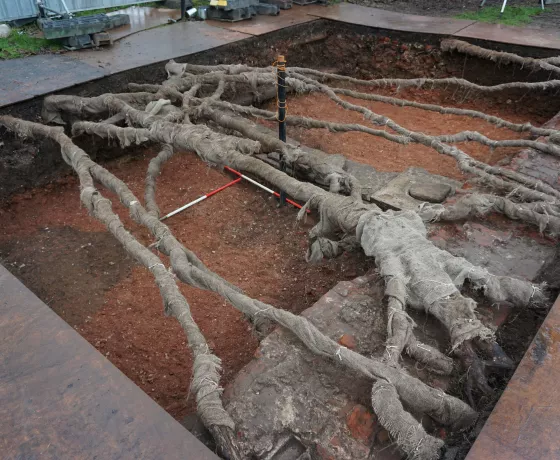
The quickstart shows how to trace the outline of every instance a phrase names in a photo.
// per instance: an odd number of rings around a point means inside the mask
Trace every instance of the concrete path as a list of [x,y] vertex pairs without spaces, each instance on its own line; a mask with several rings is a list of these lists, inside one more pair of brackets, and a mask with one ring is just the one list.
[[254,36],[259,36],[298,24],[324,19],[362,25],[382,29],[481,39],[511,44],[556,49],[560,50],[560,32],[556,30],[538,30],[479,23],[471,21],[403,14],[351,4],[344,3],[330,6],[311,5],[302,7],[296,5],[290,10],[284,11],[278,16],[257,16],[251,20],[229,23],[215,21],[178,23],[146,30],[140,30],[148,26],[161,24],[163,15],[139,18],[130,29],[115,31],[117,37],[124,37],[111,47],[98,50],[86,50],[58,55],[44,55],[0,62],[0,108],[9,105],[127,70],[196,53]]
[[556,29],[533,29],[492,24],[466,20],[438,17],[419,16],[394,12],[347,3],[343,3],[325,8],[315,7],[308,13],[317,17],[384,29],[444,35],[450,35],[455,37],[474,38],[510,44],[555,49],[560,50],[560,31]]
[[61,89],[101,78],[107,74],[103,70],[66,55],[50,55],[46,54],[19,59],[0,61],[0,107],[41,96]]
[[66,53],[71,57],[98,69],[102,69],[104,73],[108,75],[159,62],[166,62],[170,59],[196,53],[238,41],[251,36],[242,33],[213,26],[203,22],[180,22],[167,26],[143,31],[120,40],[111,47],[107,47],[96,50],[85,50]]
[[180,19],[180,10],[173,9],[138,6],[132,6],[127,8],[106,14],[110,16],[121,14],[127,14],[130,19],[130,24],[124,25],[120,27],[110,30],[110,35],[114,42],[125,37],[139,32],[145,30],[167,24],[170,19],[175,20]]

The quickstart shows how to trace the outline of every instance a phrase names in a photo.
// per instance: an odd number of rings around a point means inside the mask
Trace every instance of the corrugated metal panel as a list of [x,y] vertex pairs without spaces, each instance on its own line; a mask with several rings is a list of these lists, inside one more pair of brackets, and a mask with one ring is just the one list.
[[[147,3],[152,0],[64,0],[69,10],[73,12],[78,11],[106,8],[121,6],[125,7],[126,6],[141,3]],[[47,0],[44,4],[58,11],[65,11],[61,0]],[[15,0],[0,0],[0,2],[9,2]]]
[[[34,17],[38,15],[38,11],[36,5],[36,0],[0,0],[0,22],[10,21],[20,19]],[[64,0],[68,8],[71,12],[80,11],[121,6],[126,7],[126,6],[141,3],[147,3],[152,0]],[[64,12],[64,7],[61,0],[44,0],[44,4],[55,11]]]
[[0,22],[9,21],[26,18],[37,16],[38,12],[35,0],[0,0]]

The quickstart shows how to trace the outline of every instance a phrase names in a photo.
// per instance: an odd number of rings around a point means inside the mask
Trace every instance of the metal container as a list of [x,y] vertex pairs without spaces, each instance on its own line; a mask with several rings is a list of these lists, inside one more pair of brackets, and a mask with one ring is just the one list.
[[208,7],[206,6],[199,6],[198,9],[198,17],[203,20],[206,20],[207,18],[207,11]]

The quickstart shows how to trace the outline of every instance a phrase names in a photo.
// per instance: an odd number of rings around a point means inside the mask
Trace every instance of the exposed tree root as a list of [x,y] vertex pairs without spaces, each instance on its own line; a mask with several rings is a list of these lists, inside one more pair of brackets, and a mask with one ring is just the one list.
[[445,39],[441,41],[441,49],[448,52],[455,51],[480,58],[489,60],[500,63],[517,64],[523,67],[528,67],[535,71],[542,70],[555,74],[560,75],[560,68],[544,60],[527,57],[523,57],[512,53],[491,50],[480,47],[461,40],[453,39]]
[[461,198],[453,204],[448,206],[438,205],[431,205],[423,206],[418,212],[423,219],[430,222],[441,220],[445,221],[462,220],[478,216],[483,216],[491,212],[499,212],[514,220],[521,220],[538,226],[540,231],[556,235],[560,234],[560,209],[546,202],[515,203],[507,198],[493,195],[481,194],[469,194]]
[[[107,228],[123,246],[126,251],[153,274],[163,299],[166,314],[172,314],[182,326],[194,356],[192,388],[196,396],[198,411],[204,423],[216,436],[215,438],[220,448],[227,457],[233,459],[242,459],[235,446],[234,422],[221,404],[221,389],[219,385],[221,364],[220,359],[211,353],[208,344],[191,315],[189,305],[179,290],[172,275],[168,272],[161,259],[140,243],[126,230],[119,218],[113,211],[110,200],[104,198],[94,185],[94,178],[114,191],[126,186],[110,173],[92,161],[85,152],[76,146],[64,133],[62,128],[56,128],[7,117],[0,117],[0,123],[23,137],[39,138],[48,137],[59,143],[64,160],[74,168],[80,180],[81,200],[92,215],[105,224]],[[134,218],[136,206],[141,207],[131,192],[130,196],[118,195],[124,204],[129,207]]]
[[[436,137],[404,128],[389,118],[378,114],[365,107],[353,104],[338,97],[331,88],[318,82],[299,74],[294,74],[295,78],[300,78],[306,83],[310,85],[314,85],[322,92],[343,108],[361,113],[369,120],[373,123],[382,126],[387,126],[399,134],[405,136],[409,137],[414,141],[434,149],[438,152],[452,157],[456,159],[458,166],[463,172],[478,175],[481,181],[489,185],[498,186],[511,191],[515,190],[518,195],[523,199],[529,199],[538,201],[548,199],[554,203],[555,198],[547,195],[543,192],[539,193],[522,185],[510,183],[502,179],[500,179],[477,167],[473,166],[474,159],[456,147],[447,145]],[[540,181],[534,180],[535,185]]]
[[543,90],[556,89],[560,87],[560,80],[551,80],[539,82],[516,82],[506,83],[490,86],[482,86],[461,78],[453,78],[455,77],[437,79],[423,78],[410,79],[388,78],[369,80],[362,80],[347,76],[323,72],[305,68],[293,67],[287,70],[289,74],[296,73],[300,73],[317,77],[323,82],[331,80],[348,82],[353,84],[371,87],[388,87],[395,86],[398,88],[419,88],[423,87],[440,88],[444,88],[456,86],[469,90],[486,93],[490,93],[513,89],[532,90]]
[[[80,175],[79,162],[86,163],[82,168],[119,196],[121,200],[130,210],[134,219],[147,226],[158,239],[160,249],[170,256],[173,269],[181,280],[195,286],[211,290],[222,295],[241,311],[251,317],[260,314],[267,318],[275,321],[292,331],[315,353],[335,359],[370,378],[378,380],[384,380],[393,387],[403,401],[413,408],[431,416],[442,423],[449,424],[455,427],[465,426],[473,421],[473,412],[460,401],[434,390],[413,378],[403,371],[366,358],[338,344],[325,336],[304,318],[300,317],[247,297],[207,269],[197,267],[188,260],[185,249],[171,234],[168,228],[144,209],[125,185],[101,167],[92,162],[83,151],[77,148],[58,130],[61,140],[61,146],[68,145],[72,156],[65,155]],[[9,128],[23,135],[44,134],[40,131],[44,126],[2,117],[0,122]],[[197,368],[195,359],[195,372],[193,385],[203,397],[197,400],[200,406],[209,390],[208,385],[200,378],[197,386]],[[211,429],[214,425],[222,426],[223,422],[217,415],[209,421],[209,415],[201,411],[201,416]],[[427,445],[440,446],[438,442],[419,427],[417,432]],[[400,437],[406,436],[405,427],[392,426],[392,430]],[[140,244],[119,224],[121,229],[138,245]],[[210,366],[211,362],[203,361],[202,368]],[[174,312],[180,322],[185,317]],[[142,246],[142,250],[159,260]],[[99,194],[91,186],[93,196]],[[431,452],[432,457],[436,457],[438,452]],[[415,451],[408,452],[411,456],[415,456]],[[398,408],[393,408],[393,413],[398,413]],[[399,417],[406,419],[406,412]],[[183,322],[186,331],[191,332]],[[127,244],[120,240],[128,250]],[[163,273],[168,274],[164,266]],[[90,207],[95,216],[95,209]],[[161,262],[156,262],[152,269]],[[216,390],[212,384],[210,389]]]
[[535,127],[528,123],[520,124],[511,122],[496,116],[489,115],[475,110],[441,106],[434,104],[428,104],[392,97],[369,93],[360,93],[351,90],[340,88],[332,88],[336,93],[367,100],[377,101],[401,107],[411,107],[438,113],[443,114],[449,114],[462,116],[466,116],[477,119],[481,119],[496,126],[506,128],[516,132],[528,132],[536,136],[548,136],[554,134],[558,134],[558,130]]
[[[459,79],[374,80],[368,82],[309,69],[290,69],[286,84],[294,92],[321,91],[340,106],[363,114],[366,119],[393,132],[357,124],[334,123],[303,117],[287,117],[287,123],[308,128],[325,128],[335,132],[359,131],[401,144],[416,142],[456,159],[461,172],[476,175],[484,184],[512,192],[521,202],[498,196],[475,194],[464,197],[452,206],[423,206],[417,211],[383,212],[375,205],[361,202],[361,184],[319,150],[310,152],[281,142],[241,115],[274,119],[276,113],[232,103],[233,94],[245,93],[254,101],[274,88],[275,80],[272,69],[243,66],[197,66],[170,62],[166,68],[169,78],[160,85],[130,85],[134,93],[83,98],[72,96],[53,96],[45,99],[44,120],[61,124],[68,115],[74,135],[85,133],[118,140],[122,146],[149,141],[164,145],[160,153],[151,161],[146,174],[145,209],[126,184],[94,162],[58,129],[1,116],[0,123],[23,136],[51,137],[60,143],[63,157],[77,171],[82,188],[81,198],[92,214],[101,220],[130,253],[154,274],[168,312],[176,316],[185,331],[195,358],[193,382],[199,413],[227,458],[239,458],[231,420],[220,402],[219,359],[210,353],[206,342],[190,315],[189,306],[160,259],[131,236],[93,185],[94,180],[115,193],[130,212],[133,219],[153,233],[156,248],[169,257],[172,270],[180,281],[218,294],[253,321],[272,320],[294,333],[308,349],[373,380],[372,405],[379,419],[410,458],[436,459],[443,442],[429,435],[411,413],[429,416],[453,429],[467,427],[477,416],[468,405],[411,377],[399,364],[403,351],[439,374],[450,374],[454,361],[436,348],[420,343],[414,335],[415,324],[406,312],[409,306],[436,317],[449,333],[450,348],[468,373],[467,396],[473,404],[472,390],[490,391],[485,375],[486,363],[479,358],[477,350],[493,355],[493,364],[507,365],[508,360],[494,340],[493,334],[475,315],[476,302],[460,293],[465,282],[494,302],[509,302],[518,306],[541,305],[546,301],[542,290],[525,281],[492,275],[484,269],[439,249],[427,239],[425,221],[461,219],[494,211],[537,225],[541,230],[557,234],[560,228],[559,191],[519,173],[477,161],[449,143],[475,141],[491,147],[506,146],[531,147],[544,154],[559,155],[560,149],[553,140],[558,132],[513,123],[478,112],[417,103],[327,86],[320,81],[335,80],[374,87],[392,83],[400,86],[457,85],[470,90],[497,91],[510,88],[545,89],[558,87],[560,81],[517,83],[484,87]],[[191,150],[208,163],[228,166],[254,175],[306,203],[298,217],[306,216],[306,209],[318,209],[320,221],[310,232],[309,260],[335,256],[348,247],[359,247],[375,261],[385,281],[388,307],[386,350],[381,360],[370,359],[344,347],[325,336],[306,319],[251,298],[206,267],[202,261],[175,238],[168,227],[160,221],[156,195],[156,178],[175,150]],[[341,98],[340,95],[483,119],[490,123],[516,131],[549,136],[550,143],[522,140],[496,141],[468,130],[454,135],[431,136],[402,127],[389,118]],[[284,161],[308,171],[307,178],[331,191],[287,175],[254,155],[277,152]],[[105,118],[105,122],[87,121],[83,118]],[[114,125],[126,120],[128,128]]]
[[[530,188],[521,189],[525,199],[538,200],[548,199],[553,202],[560,197],[560,192],[543,182],[526,175],[520,174],[509,169],[488,165],[472,158],[462,151],[460,157],[463,169],[467,172],[481,176],[486,183],[495,187],[517,193],[519,184]],[[291,116],[285,121],[289,125],[298,126],[310,129],[319,128],[324,128],[334,132],[361,132],[386,139],[404,145],[417,141],[408,136],[395,135],[383,130],[378,130],[358,124],[347,124],[324,121],[306,117]],[[210,105],[216,107],[229,110],[235,113],[271,120],[276,118],[276,113],[252,107],[246,107],[224,101],[211,101]],[[446,142],[450,139],[455,142],[461,139],[452,136],[433,136],[436,141]],[[460,136],[466,138],[473,134],[473,140],[477,140],[482,136],[478,133],[465,131]],[[488,145],[496,146],[495,142],[502,142],[507,143],[511,141],[494,141],[488,139]],[[495,176],[502,176],[512,180],[517,183],[506,182]],[[523,146],[525,141],[521,141],[518,146]]]

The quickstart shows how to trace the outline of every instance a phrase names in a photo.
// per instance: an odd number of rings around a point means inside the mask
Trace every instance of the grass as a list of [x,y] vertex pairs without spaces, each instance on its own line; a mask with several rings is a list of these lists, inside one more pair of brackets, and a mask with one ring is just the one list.
[[162,7],[162,1],[154,1],[156,2],[140,3],[136,4],[105,8],[101,9],[97,9],[72,13],[77,17],[91,15],[114,12],[120,10],[130,7],[134,6],[153,7]]
[[465,12],[454,17],[458,19],[476,20],[476,21],[492,23],[497,23],[514,26],[521,26],[530,23],[533,17],[542,13],[542,9],[539,7],[517,7],[508,5],[505,10],[502,16],[500,18],[500,11],[501,7],[484,7],[477,11]]
[[34,27],[25,27],[16,29],[12,29],[10,36],[6,38],[0,38],[0,60],[13,59],[36,54],[40,54],[46,51],[55,51],[62,48],[61,44],[57,41],[33,37],[33,33],[38,30]]
[[[37,26],[33,25],[19,28],[13,28],[9,37],[5,38],[0,38],[0,60],[14,59],[46,52],[50,52],[62,49],[62,46],[59,41],[40,38],[34,36],[38,31]],[[75,16],[83,16],[110,12],[120,10],[129,6],[145,6],[156,7],[161,6],[161,1],[131,5],[86,11],[75,13]]]

